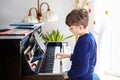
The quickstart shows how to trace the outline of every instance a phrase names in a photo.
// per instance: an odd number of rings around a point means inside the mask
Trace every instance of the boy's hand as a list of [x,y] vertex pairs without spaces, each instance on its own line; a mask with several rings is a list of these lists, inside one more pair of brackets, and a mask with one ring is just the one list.
[[63,73],[64,79],[67,79],[68,77],[67,73]]
[[57,60],[58,59],[70,58],[72,56],[70,54],[58,53],[56,55]]

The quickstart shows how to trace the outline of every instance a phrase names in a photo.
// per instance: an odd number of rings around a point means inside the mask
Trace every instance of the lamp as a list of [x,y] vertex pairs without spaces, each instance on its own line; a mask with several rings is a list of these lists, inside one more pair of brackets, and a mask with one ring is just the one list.
[[[29,9],[29,13],[28,16],[31,16],[32,14],[31,10],[32,12],[33,8],[36,12],[36,18],[38,21],[38,22],[42,21],[45,22],[56,21],[57,19],[57,18],[56,14],[52,11],[51,12],[50,7],[48,3],[47,2],[43,2],[40,4],[39,0],[37,0],[37,4],[38,8],[33,7]],[[46,11],[42,13],[42,6],[45,4],[47,7],[47,11]]]

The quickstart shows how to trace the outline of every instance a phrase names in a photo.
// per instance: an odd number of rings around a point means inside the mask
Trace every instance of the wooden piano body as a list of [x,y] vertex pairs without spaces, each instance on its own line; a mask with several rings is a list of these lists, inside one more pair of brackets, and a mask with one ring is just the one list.
[[[34,62],[38,61],[37,62],[34,67],[34,69],[33,71],[30,65],[34,64],[33,63],[29,63],[28,59],[29,60],[32,60],[27,57],[31,56],[28,54],[32,52],[29,50],[33,50],[33,47],[34,49],[34,53],[36,49],[35,46],[36,45],[37,45],[36,41],[33,41],[32,43],[32,39],[34,39],[33,34],[35,32],[39,33],[40,35],[41,31],[41,25],[39,28],[32,30],[34,31],[29,34],[24,36],[0,36],[0,78],[4,80],[64,80],[63,75],[64,74],[60,72],[60,73],[44,72],[41,70],[45,67],[43,66],[45,62],[44,63],[45,59],[44,58],[46,57],[47,48],[52,46],[53,47],[51,44],[49,47],[47,43],[46,47],[46,51],[43,54],[41,59],[34,61]],[[35,55],[31,55],[33,56]],[[30,57],[32,58],[34,57]],[[34,44],[34,47],[33,46]]]

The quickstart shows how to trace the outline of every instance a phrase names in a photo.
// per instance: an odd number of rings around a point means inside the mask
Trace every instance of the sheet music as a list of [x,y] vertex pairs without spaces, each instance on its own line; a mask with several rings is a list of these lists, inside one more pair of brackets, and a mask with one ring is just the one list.
[[44,43],[41,38],[37,32],[34,32],[34,35],[35,39],[37,42],[40,48],[45,52],[46,48],[45,44]]

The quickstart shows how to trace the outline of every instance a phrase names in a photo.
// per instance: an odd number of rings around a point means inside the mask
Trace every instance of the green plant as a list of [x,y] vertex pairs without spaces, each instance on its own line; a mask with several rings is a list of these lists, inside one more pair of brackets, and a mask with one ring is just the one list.
[[46,42],[61,42],[69,38],[73,37],[73,35],[72,35],[65,37],[64,37],[63,33],[62,35],[58,29],[56,30],[52,30],[52,32],[50,33],[47,32],[46,34],[42,34],[42,39]]

